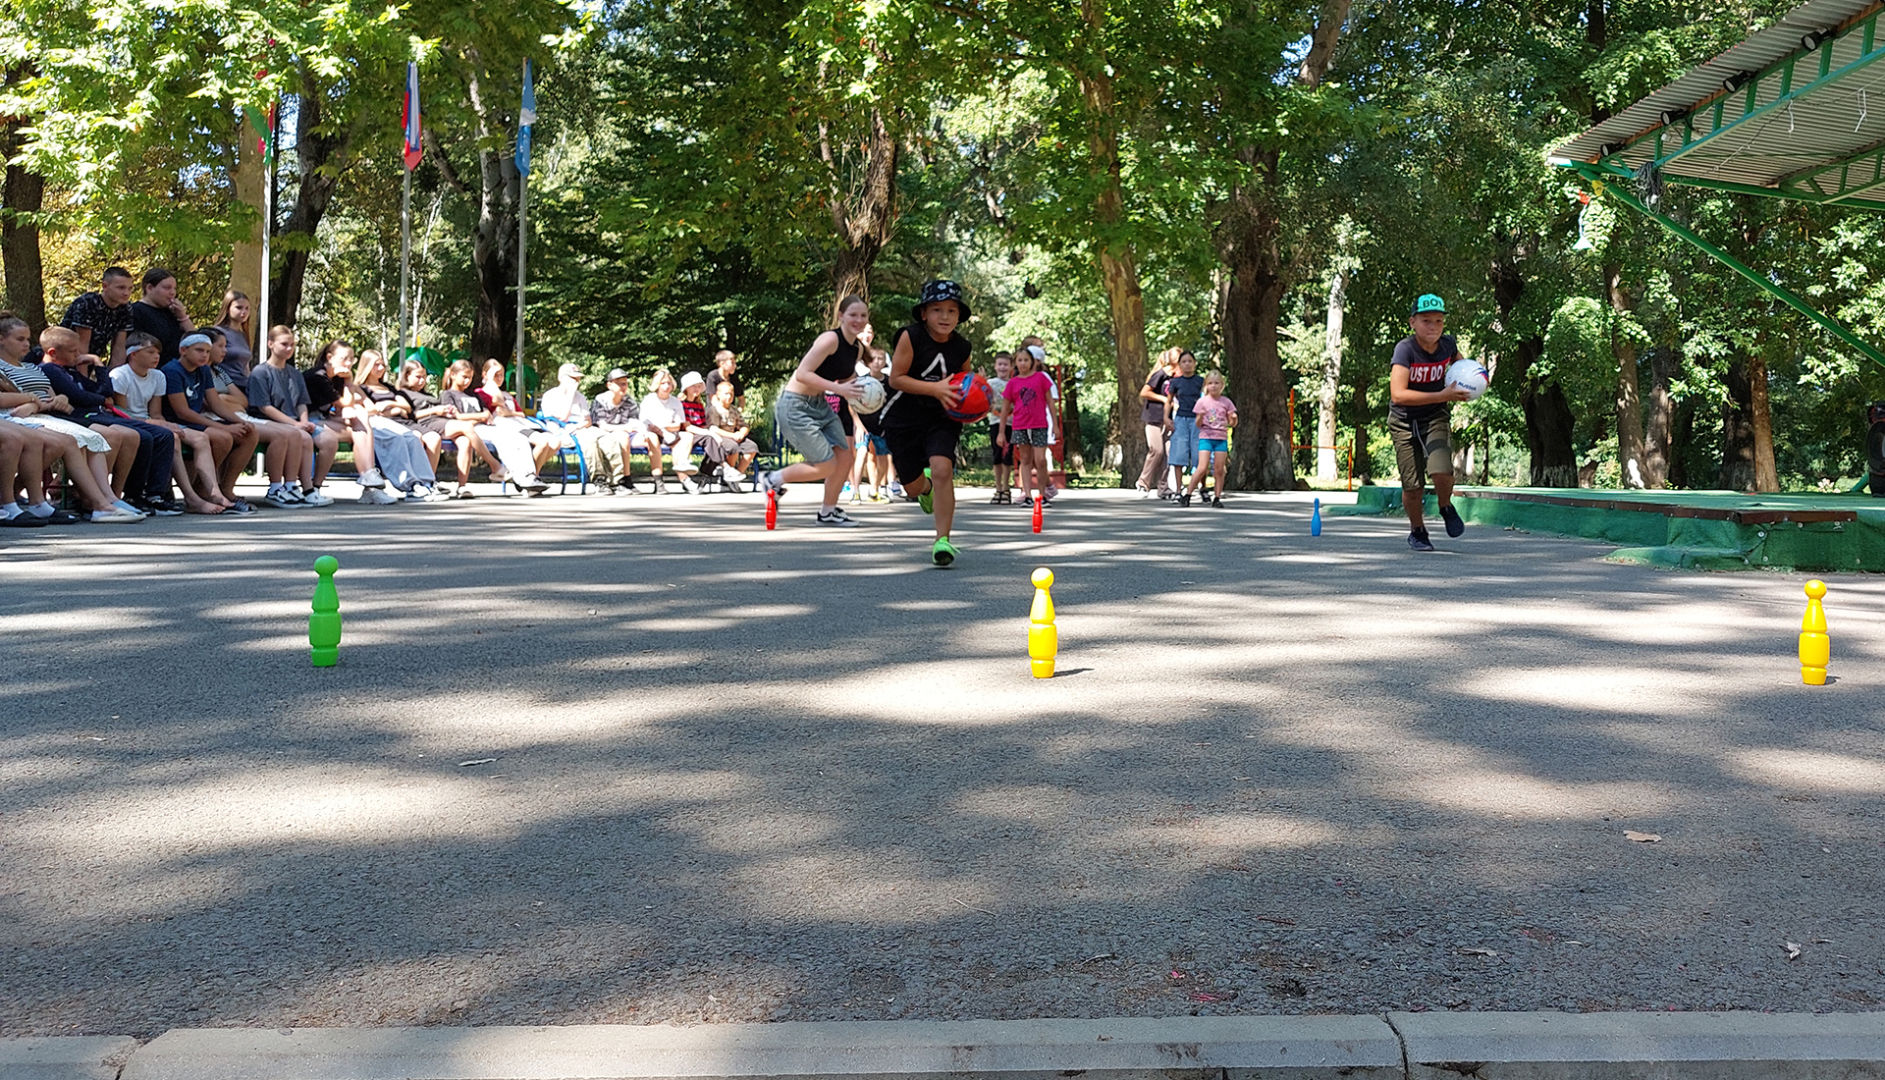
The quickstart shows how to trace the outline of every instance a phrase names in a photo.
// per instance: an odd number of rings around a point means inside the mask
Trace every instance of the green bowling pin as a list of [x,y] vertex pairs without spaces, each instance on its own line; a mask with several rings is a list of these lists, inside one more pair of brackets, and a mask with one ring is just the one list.
[[312,597],[312,613],[309,619],[309,634],[312,664],[316,667],[331,667],[337,664],[342,625],[338,597],[333,578],[339,563],[333,556],[322,556],[315,561],[314,568],[319,578]]

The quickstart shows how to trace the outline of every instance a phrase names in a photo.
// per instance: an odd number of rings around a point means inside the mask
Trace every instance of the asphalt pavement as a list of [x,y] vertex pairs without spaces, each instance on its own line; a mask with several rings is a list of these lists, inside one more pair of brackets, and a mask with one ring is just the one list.
[[[1833,683],[1802,687],[1794,653],[1806,574],[1692,574],[1609,564],[1595,543],[1481,529],[1415,556],[1396,520],[1332,516],[1312,539],[1305,496],[1238,496],[1223,509],[1177,508],[1115,492],[1069,491],[1032,535],[1027,512],[970,492],[957,526],[958,566],[927,567],[928,522],[914,505],[864,507],[853,531],[814,526],[812,491],[795,487],[770,533],[757,496],[519,498],[8,532],[0,552],[0,1035],[157,1034],[172,1027],[547,1024],[1550,1009],[1875,1010],[1885,997],[1885,581],[1829,575]],[[338,668],[310,667],[305,623],[319,554],[335,554],[345,629]],[[1055,679],[1033,680],[1025,654],[1030,572],[1053,568],[1061,647]]]

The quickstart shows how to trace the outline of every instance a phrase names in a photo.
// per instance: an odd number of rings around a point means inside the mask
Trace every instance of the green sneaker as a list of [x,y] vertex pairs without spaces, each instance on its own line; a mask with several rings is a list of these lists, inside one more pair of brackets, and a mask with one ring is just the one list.
[[941,567],[946,567],[952,564],[958,552],[947,537],[938,537],[932,548],[932,559],[934,564]]
[[[931,479],[931,472],[930,468],[925,468],[923,474],[926,480],[931,481],[927,490],[917,496],[917,500],[924,513],[933,514],[933,479]],[[939,561],[942,566],[948,563]]]

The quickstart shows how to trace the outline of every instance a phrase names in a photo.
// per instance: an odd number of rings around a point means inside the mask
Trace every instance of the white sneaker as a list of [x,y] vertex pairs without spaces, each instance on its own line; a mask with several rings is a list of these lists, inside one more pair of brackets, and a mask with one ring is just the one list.
[[371,468],[360,474],[357,483],[364,489],[373,489],[386,487],[386,479],[378,468]]
[[122,499],[114,500],[114,507],[125,512],[135,514],[141,519],[149,515]]
[[380,487],[369,487],[363,489],[358,502],[365,505],[390,505],[402,501],[400,498],[388,493]]
[[293,496],[284,485],[276,485],[270,487],[258,501],[264,505],[276,508],[289,508],[301,502],[299,498]]
[[145,515],[137,512],[124,510],[114,505],[110,509],[93,511],[90,516],[90,521],[95,524],[106,523],[134,523],[144,520]]
[[699,494],[700,490],[699,486],[693,479],[691,475],[684,474],[680,478],[679,482],[681,487],[684,492],[690,495],[694,495]]
[[309,507],[322,507],[332,505],[335,500],[323,494],[318,488],[300,493],[301,505]]

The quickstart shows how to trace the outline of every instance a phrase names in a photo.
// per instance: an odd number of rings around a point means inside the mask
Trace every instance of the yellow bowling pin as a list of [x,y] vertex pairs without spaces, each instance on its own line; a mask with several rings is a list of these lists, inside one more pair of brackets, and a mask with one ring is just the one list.
[[1028,648],[1033,676],[1039,680],[1053,677],[1058,646],[1054,607],[1049,591],[1054,581],[1053,571],[1042,567],[1034,572],[1031,579],[1036,591],[1030,615],[1030,626],[1028,636]]
[[1827,585],[1817,578],[1805,583],[1804,590],[1809,599],[1802,621],[1798,647],[1803,683],[1809,685],[1825,685],[1830,655],[1830,640],[1822,600],[1827,591]]

